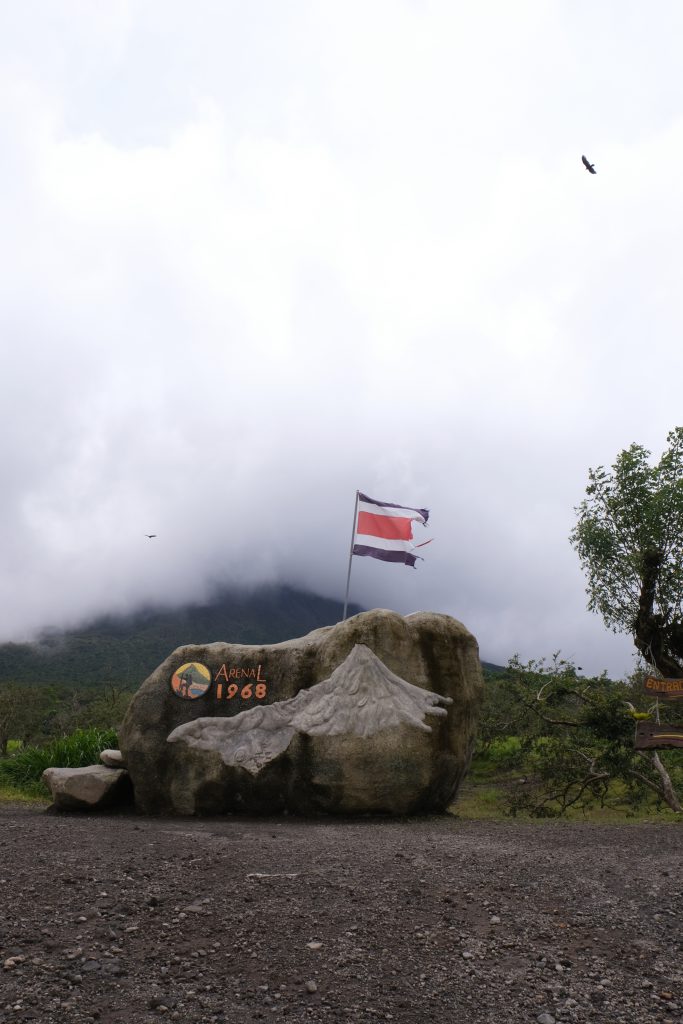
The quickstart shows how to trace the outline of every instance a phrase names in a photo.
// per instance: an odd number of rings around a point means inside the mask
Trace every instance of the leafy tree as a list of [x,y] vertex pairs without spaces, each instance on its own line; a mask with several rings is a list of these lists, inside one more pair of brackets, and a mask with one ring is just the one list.
[[126,691],[114,686],[109,686],[93,697],[75,718],[79,727],[85,729],[98,729],[102,730],[118,728],[122,723],[133,695],[133,691]]
[[22,706],[25,700],[19,688],[10,683],[4,683],[0,692],[0,756],[6,756],[9,739],[15,738],[19,729],[22,716]]
[[0,756],[6,756],[9,740],[18,740],[24,743],[31,742],[41,735],[51,700],[50,690],[38,688],[34,691],[29,691],[26,687],[10,682],[0,683]]
[[31,686],[15,683],[0,682],[0,757],[7,756],[9,740],[18,740],[23,745],[41,745],[57,737],[71,734],[74,730],[95,728],[100,730],[115,729],[121,724],[133,694],[114,686],[107,686],[99,692],[89,688],[58,687],[41,685]]
[[571,807],[618,804],[636,806],[651,795],[677,812],[683,811],[674,786],[683,783],[683,756],[673,751],[671,773],[662,773],[649,752],[636,751],[633,746],[635,719],[649,716],[645,694],[629,683],[614,683],[605,676],[589,678],[579,676],[574,665],[555,656],[549,664],[542,660],[523,664],[513,657],[505,675],[495,680],[484,705],[482,728],[484,743],[515,734],[519,740],[514,763],[506,765],[524,773],[524,781],[510,790],[509,799],[512,813],[524,810],[537,816],[562,816]]
[[638,651],[648,664],[667,677],[683,677],[683,427],[678,427],[668,434],[668,447],[657,464],[650,464],[651,453],[636,443],[620,453],[610,471],[601,466],[590,470],[586,496],[577,510],[578,521],[570,537],[588,579],[589,610],[598,612],[610,630],[631,634]]

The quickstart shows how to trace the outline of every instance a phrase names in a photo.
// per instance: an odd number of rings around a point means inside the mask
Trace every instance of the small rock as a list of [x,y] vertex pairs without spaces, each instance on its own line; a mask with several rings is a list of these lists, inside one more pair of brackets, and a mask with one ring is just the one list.
[[490,924],[495,925],[500,924],[501,920],[499,916],[494,915],[490,917]]
[[322,942],[316,941],[312,941],[305,944],[308,949],[316,951],[322,948]]
[[317,983],[313,980],[308,980],[305,985],[307,992],[311,994],[317,992],[318,988]]
[[25,961],[25,957],[22,955],[17,955],[12,957],[7,958],[3,963],[3,968],[7,970],[13,969]]
[[550,1013],[544,1012],[537,1017],[537,1024],[555,1024],[555,1019]]
[[108,749],[102,751],[100,754],[100,760],[105,766],[120,769],[126,767],[121,751],[117,750]]

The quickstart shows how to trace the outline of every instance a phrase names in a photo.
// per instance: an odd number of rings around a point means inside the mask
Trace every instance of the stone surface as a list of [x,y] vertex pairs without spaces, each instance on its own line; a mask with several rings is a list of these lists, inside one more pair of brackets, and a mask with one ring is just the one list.
[[244,711],[231,718],[205,717],[178,727],[168,737],[169,742],[182,742],[194,749],[218,752],[226,766],[242,767],[254,775],[288,748],[294,736],[354,736],[369,738],[384,730],[408,724],[427,732],[432,731],[423,719],[426,714],[446,716],[447,710],[439,704],[451,704],[452,700],[414,686],[392,673],[367,646],[358,643],[327,680],[299,693],[293,699]]
[[483,683],[475,638],[455,618],[430,612],[404,616],[378,609],[296,639],[267,647],[217,643],[179,648],[147,679],[133,699],[120,733],[120,747],[133,781],[137,808],[147,814],[218,814],[237,811],[268,813],[287,811],[300,814],[380,812],[402,814],[442,811],[451,803],[470,759]]
[[119,750],[106,749],[100,753],[100,761],[106,766],[114,768],[124,768],[126,767],[123,756]]
[[123,803],[131,797],[130,782],[127,770],[106,767],[102,764],[78,768],[64,768],[54,767],[44,770],[42,777],[52,793],[53,806],[59,810],[96,810],[108,807],[118,803]]

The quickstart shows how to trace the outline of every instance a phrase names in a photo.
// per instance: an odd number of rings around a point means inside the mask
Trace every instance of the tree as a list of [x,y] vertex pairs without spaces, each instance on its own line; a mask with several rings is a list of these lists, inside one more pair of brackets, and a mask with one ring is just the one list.
[[635,443],[619,454],[610,472],[601,467],[590,469],[586,497],[577,509],[578,521],[570,537],[588,579],[589,610],[598,612],[610,630],[631,634],[638,651],[646,662],[666,677],[683,677],[683,427],[677,427],[667,436],[668,446],[657,465],[650,464],[651,453]]
[[649,797],[679,813],[683,810],[675,788],[683,782],[683,760],[675,751],[671,774],[661,771],[651,754],[634,750],[633,738],[636,719],[649,717],[644,693],[632,682],[614,682],[603,676],[588,678],[579,675],[574,665],[555,656],[549,664],[542,660],[523,664],[513,657],[505,674],[493,680],[484,709],[482,734],[485,743],[516,736],[516,749],[505,766],[523,773],[523,782],[507,790],[511,813],[525,811],[536,816],[561,816],[570,808],[587,808],[592,805],[636,807]]
[[40,733],[44,718],[47,713],[48,705],[47,694],[38,687],[35,692],[15,683],[6,682],[0,684],[0,757],[7,756],[9,740],[17,740],[25,744],[35,739]]

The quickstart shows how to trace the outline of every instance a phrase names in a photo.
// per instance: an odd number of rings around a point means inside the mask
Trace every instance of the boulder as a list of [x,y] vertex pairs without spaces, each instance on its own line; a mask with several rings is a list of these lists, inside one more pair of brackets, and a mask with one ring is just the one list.
[[476,640],[460,622],[444,614],[418,613],[404,617],[391,611],[373,610],[284,643],[263,646],[216,643],[178,648],[143,684],[131,702],[119,736],[121,752],[131,774],[137,810],[150,814],[220,814],[242,811],[252,813],[371,813],[408,814],[444,811],[453,800],[470,760],[483,684]]
[[76,810],[83,811],[98,810],[129,801],[131,794],[131,787],[128,772],[122,769],[115,769],[99,765],[78,768],[62,767],[52,767],[45,770],[41,777],[52,793],[53,807],[59,810]]
[[107,749],[100,752],[100,760],[103,765],[113,768],[124,768],[126,767],[123,756],[119,750]]

